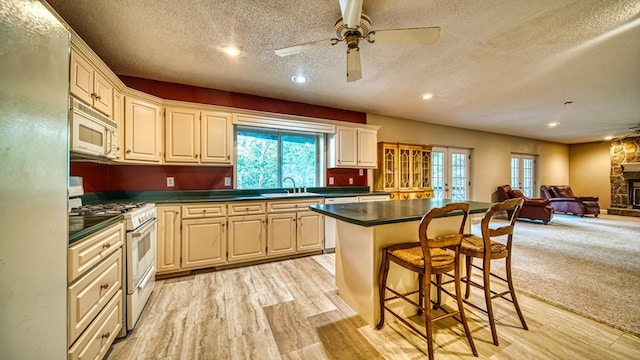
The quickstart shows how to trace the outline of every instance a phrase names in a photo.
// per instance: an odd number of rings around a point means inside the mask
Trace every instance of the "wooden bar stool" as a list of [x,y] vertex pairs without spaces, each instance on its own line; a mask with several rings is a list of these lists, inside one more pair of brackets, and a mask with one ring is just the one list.
[[[513,286],[511,267],[512,244],[515,222],[522,207],[524,200],[520,198],[513,198],[494,204],[487,210],[482,219],[481,224],[482,237],[474,235],[465,235],[462,242],[461,253],[465,255],[466,265],[466,277],[461,281],[466,282],[465,303],[483,312],[488,314],[491,331],[494,345],[498,346],[498,340],[492,306],[492,299],[501,298],[512,302],[524,329],[528,330],[526,323],[517,301],[515,290]],[[486,307],[482,308],[468,300],[470,295],[470,289],[472,285],[484,290],[484,295]],[[510,214],[508,225],[496,227],[491,227],[491,221],[495,213],[508,210]],[[491,272],[491,262],[497,259],[505,259],[506,279],[496,274]],[[499,293],[491,289],[491,278],[500,280],[508,285],[508,290]],[[483,284],[471,280],[472,267],[482,271]],[[482,267],[473,264],[473,258],[483,259]],[[506,241],[502,242],[493,239],[506,236]],[[505,298],[508,294],[511,298]]]
[[[435,208],[426,213],[421,220],[418,232],[419,242],[406,243],[390,246],[383,249],[382,260],[379,273],[380,320],[376,328],[381,329],[384,325],[385,309],[418,334],[426,339],[429,359],[434,357],[432,323],[446,318],[451,317],[462,323],[469,344],[474,355],[478,356],[467,322],[462,301],[460,275],[460,248],[466,222],[469,212],[469,203],[452,203],[440,208]],[[389,269],[390,261],[418,274],[418,290],[402,293],[388,287],[386,283]],[[424,313],[426,335],[421,331],[387,306],[387,302],[396,299],[402,299],[417,307],[419,314]],[[459,232],[430,238],[427,234],[429,225],[433,219],[447,215],[455,215],[455,213],[461,214]],[[440,285],[440,281],[432,282],[432,275],[436,275],[439,281],[441,275],[454,270],[455,296]],[[456,299],[457,305],[457,310],[450,310],[440,307],[440,290]],[[431,300],[431,285],[435,285],[438,290],[438,301],[434,303],[443,310],[444,314],[436,317],[432,317]],[[408,296],[418,293],[418,302],[412,301]],[[394,295],[386,297],[387,290]],[[460,320],[454,316],[459,315]]]

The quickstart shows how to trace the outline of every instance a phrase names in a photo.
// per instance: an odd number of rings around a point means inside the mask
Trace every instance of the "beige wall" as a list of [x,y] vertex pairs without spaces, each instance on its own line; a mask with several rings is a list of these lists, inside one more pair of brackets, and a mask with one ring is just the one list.
[[510,183],[510,157],[512,153],[534,154],[539,155],[537,192],[540,184],[564,184],[569,183],[569,146],[561,144],[472,130],[451,127],[373,114],[367,114],[367,123],[382,126],[378,132],[378,141],[401,142],[439,146],[467,148],[472,149],[471,177],[472,185],[470,200],[481,201],[496,201],[495,193],[497,186]]
[[610,155],[610,142],[598,142],[594,143],[569,145],[569,182],[575,194],[579,196],[598,196],[601,209],[609,208],[611,204],[610,168],[611,164]]

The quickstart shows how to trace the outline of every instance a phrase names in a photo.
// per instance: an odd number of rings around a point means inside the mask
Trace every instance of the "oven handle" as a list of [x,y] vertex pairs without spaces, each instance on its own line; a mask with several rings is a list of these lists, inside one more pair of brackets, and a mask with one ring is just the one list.
[[154,267],[152,266],[147,272],[146,276],[141,280],[138,286],[139,289],[141,289],[145,287],[150,280],[153,275],[154,275],[155,271]]
[[154,219],[148,222],[144,227],[139,230],[138,230],[130,235],[134,238],[136,238],[141,236],[146,232],[147,228],[151,227],[152,226],[159,221],[157,220],[159,219],[155,218]]

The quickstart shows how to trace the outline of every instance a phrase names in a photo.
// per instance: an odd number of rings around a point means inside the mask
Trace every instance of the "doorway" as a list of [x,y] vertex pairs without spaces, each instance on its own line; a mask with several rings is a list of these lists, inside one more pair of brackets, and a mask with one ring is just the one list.
[[441,147],[433,147],[432,152],[432,186],[435,199],[451,199],[455,201],[466,201],[470,196],[470,188],[469,171],[471,158],[470,155],[470,149]]

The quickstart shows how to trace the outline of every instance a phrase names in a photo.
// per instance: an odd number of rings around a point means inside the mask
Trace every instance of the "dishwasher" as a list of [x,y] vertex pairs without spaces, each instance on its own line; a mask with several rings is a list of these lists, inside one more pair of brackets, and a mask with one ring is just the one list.
[[[325,252],[333,252],[335,248],[337,234],[336,229],[336,219],[331,217],[325,216],[325,242],[324,244]],[[336,204],[355,203],[359,202],[357,195],[352,197],[345,197],[329,198],[325,198],[324,203],[325,205]]]

